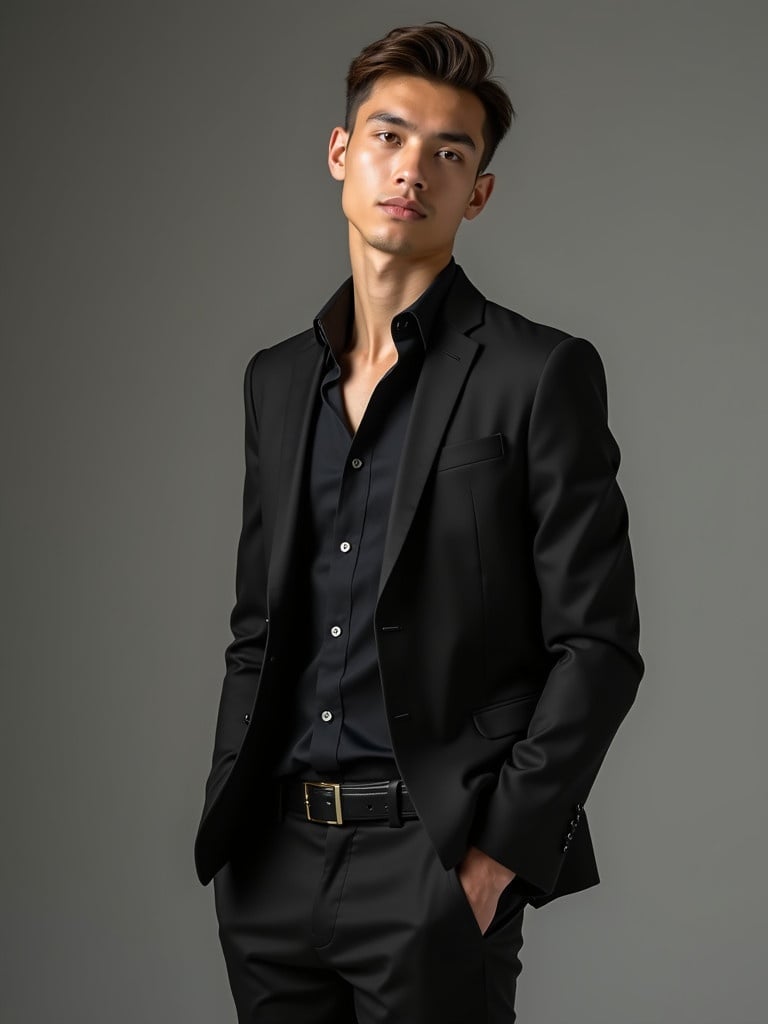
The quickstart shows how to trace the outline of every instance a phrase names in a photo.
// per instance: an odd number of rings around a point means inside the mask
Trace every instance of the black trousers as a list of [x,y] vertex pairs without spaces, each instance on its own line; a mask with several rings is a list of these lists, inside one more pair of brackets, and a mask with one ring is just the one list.
[[240,1024],[501,1024],[513,1024],[516,983],[522,967],[519,957],[525,899],[512,882],[502,893],[494,920],[482,934],[455,869],[444,870],[420,820],[406,820],[400,829],[383,822],[348,823],[338,826],[313,823],[289,812],[254,843],[243,845],[214,879],[216,909],[227,970]]

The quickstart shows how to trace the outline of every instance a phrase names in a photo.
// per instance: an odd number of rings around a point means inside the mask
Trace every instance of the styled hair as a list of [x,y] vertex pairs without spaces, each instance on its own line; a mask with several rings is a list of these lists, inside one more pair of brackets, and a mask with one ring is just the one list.
[[366,46],[350,65],[346,80],[346,101],[345,130],[351,134],[359,107],[370,95],[377,79],[383,75],[393,73],[414,75],[472,93],[482,102],[485,112],[483,131],[484,143],[478,174],[486,169],[499,143],[509,129],[515,112],[508,94],[496,80],[490,77],[494,64],[493,55],[488,45],[441,21],[432,21],[423,25],[395,28],[380,39]]

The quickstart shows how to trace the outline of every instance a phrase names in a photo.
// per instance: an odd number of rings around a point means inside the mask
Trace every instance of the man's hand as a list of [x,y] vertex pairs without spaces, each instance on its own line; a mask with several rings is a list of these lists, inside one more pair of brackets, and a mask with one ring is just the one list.
[[495,915],[501,893],[517,874],[476,847],[471,846],[456,869],[460,881],[482,933],[486,931]]

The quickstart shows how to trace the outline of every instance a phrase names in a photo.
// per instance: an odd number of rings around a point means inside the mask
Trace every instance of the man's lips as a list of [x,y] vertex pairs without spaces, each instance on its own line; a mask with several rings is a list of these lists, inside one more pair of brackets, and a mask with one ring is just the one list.
[[413,201],[404,199],[403,197],[392,197],[384,200],[379,205],[395,218],[406,220],[414,220],[423,219],[426,215],[420,205]]

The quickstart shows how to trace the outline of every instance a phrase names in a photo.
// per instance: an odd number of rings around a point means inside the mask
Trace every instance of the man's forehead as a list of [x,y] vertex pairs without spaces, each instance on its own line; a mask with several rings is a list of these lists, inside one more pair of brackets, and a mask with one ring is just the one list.
[[374,82],[370,95],[359,105],[358,118],[360,122],[370,120],[378,114],[390,115],[399,118],[402,124],[415,131],[454,132],[463,131],[481,137],[485,111],[481,101],[471,92],[418,76],[389,74],[382,76]]

